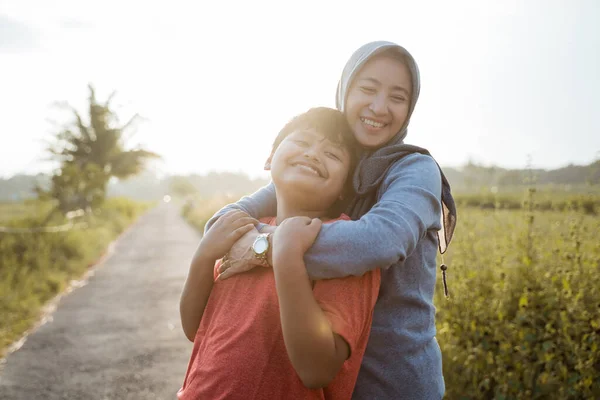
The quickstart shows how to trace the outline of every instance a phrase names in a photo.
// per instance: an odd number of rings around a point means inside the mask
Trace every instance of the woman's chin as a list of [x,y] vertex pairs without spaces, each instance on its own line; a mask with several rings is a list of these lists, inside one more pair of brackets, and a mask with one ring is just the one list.
[[355,132],[355,137],[358,142],[364,149],[371,150],[375,150],[380,148],[387,144],[391,140],[394,135],[390,135],[389,130],[383,130],[379,132],[374,132],[370,130],[361,129],[357,129]]
[[356,139],[363,148],[368,149],[376,149],[382,146],[385,142],[385,138],[381,136],[372,135],[361,132],[355,135]]

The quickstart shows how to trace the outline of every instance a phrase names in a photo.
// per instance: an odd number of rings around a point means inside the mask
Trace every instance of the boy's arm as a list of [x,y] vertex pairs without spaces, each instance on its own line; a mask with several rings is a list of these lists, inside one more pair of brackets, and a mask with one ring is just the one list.
[[307,252],[304,257],[309,277],[316,280],[343,277],[352,275],[358,276],[381,267],[386,268],[398,262],[402,262],[413,252],[419,241],[431,229],[439,229],[441,225],[441,177],[439,168],[433,158],[423,155],[415,154],[406,157],[394,165],[383,182],[383,195],[370,211],[357,221],[339,221],[323,226],[314,244]]
[[252,194],[248,196],[243,197],[235,203],[229,204],[224,207],[220,210],[205,224],[204,231],[205,234],[216,221],[221,216],[231,210],[240,210],[252,217],[258,219],[275,215],[277,208],[274,184],[272,182],[261,188]]
[[213,274],[215,261],[203,257],[199,255],[192,261],[180,300],[180,315],[183,329],[186,336],[193,343],[201,320],[213,286]]
[[305,386],[312,389],[327,386],[337,373],[350,354],[350,348],[343,338],[334,332],[329,321],[313,295],[312,286],[305,269],[302,254],[290,257],[285,261],[285,265],[281,265],[279,261],[275,261],[273,266],[279,302],[282,329],[287,352],[293,366]]
[[253,229],[256,221],[241,211],[231,211],[221,217],[210,231],[204,235],[192,259],[188,276],[185,283],[180,300],[180,315],[183,329],[187,338],[193,342],[212,289],[216,260],[221,259],[236,241],[246,233]]
[[[288,245],[292,241],[301,242],[312,233],[315,237],[321,222],[317,220],[307,225],[296,223],[302,219],[293,218],[283,222],[273,240],[280,243],[280,249],[274,251],[273,266],[279,302],[282,329],[287,352],[294,368],[305,386],[312,388],[320,388],[328,385],[338,373],[344,362],[349,356],[359,336],[350,328],[355,328],[361,333],[364,325],[349,327],[356,320],[332,317],[335,313],[324,311],[313,293],[313,288],[305,269],[302,246]],[[360,301],[368,305],[363,307],[351,306],[354,312],[362,312],[370,318],[377,294],[379,281],[377,281],[377,288],[369,293],[358,290]],[[364,279],[371,279],[371,274],[363,278],[354,278],[357,282]]]

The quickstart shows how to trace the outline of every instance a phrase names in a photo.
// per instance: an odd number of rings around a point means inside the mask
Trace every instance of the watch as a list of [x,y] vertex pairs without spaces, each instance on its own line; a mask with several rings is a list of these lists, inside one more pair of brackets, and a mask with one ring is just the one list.
[[265,233],[263,234],[259,234],[255,240],[251,248],[254,254],[255,259],[256,259],[264,266],[269,266],[267,254],[269,249],[270,244],[269,241],[269,237],[272,233]]

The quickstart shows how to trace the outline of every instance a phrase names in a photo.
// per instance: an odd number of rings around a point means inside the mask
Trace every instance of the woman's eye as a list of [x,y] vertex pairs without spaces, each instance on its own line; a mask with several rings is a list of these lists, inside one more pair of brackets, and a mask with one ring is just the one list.
[[365,93],[370,94],[371,94],[375,93],[375,89],[370,87],[366,87],[362,86],[361,88],[360,86],[360,90]]
[[305,140],[296,139],[295,142],[296,143],[301,146],[306,147],[308,146],[308,142],[304,141]]
[[393,99],[392,100],[396,102],[403,102],[407,100],[403,97],[399,96],[395,96],[391,98]]

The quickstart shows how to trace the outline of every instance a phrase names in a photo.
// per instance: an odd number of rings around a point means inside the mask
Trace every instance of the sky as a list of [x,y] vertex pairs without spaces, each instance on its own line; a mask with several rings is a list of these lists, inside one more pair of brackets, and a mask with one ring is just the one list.
[[264,177],[263,165],[278,130],[292,117],[314,106],[334,107],[335,89],[345,62],[357,47],[372,40],[389,40],[405,46],[414,56],[421,71],[421,94],[412,118],[406,142],[428,148],[441,166],[460,166],[469,161],[509,168],[537,167],[550,168],[589,163],[600,157],[600,4],[596,0],[401,1],[335,1],[305,0],[293,2],[239,1],[171,1],[0,0],[0,178],[20,173],[50,172],[54,165],[44,160],[46,144],[57,130],[55,123],[69,123],[71,116],[54,105],[65,101],[84,113],[89,83],[95,85],[100,101],[116,90],[113,102],[123,122],[137,112],[145,118],[127,144],[158,152],[164,158],[150,167],[156,173],[181,174],[229,171]]

